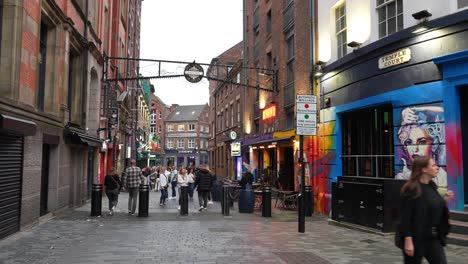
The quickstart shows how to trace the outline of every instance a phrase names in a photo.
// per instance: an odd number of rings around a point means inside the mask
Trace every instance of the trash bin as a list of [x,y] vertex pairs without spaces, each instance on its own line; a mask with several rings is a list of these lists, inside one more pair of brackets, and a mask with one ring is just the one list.
[[139,199],[138,216],[141,217],[148,217],[149,199],[149,185],[143,184],[139,186]]
[[310,217],[312,216],[313,212],[314,203],[312,190],[311,186],[307,186],[306,184],[305,189],[305,194],[304,198],[305,208],[305,216]]
[[239,211],[241,213],[253,213],[254,209],[254,200],[255,202],[254,195],[254,191],[251,189],[241,189],[239,192],[239,203],[238,201]]
[[271,190],[270,186],[265,186],[263,187],[262,196],[262,217],[271,217]]
[[181,186],[180,198],[180,215],[183,216],[187,216],[188,214],[188,186]]
[[103,188],[101,184],[93,184],[92,187],[92,192],[91,211],[91,216],[101,216],[102,212],[102,188]]

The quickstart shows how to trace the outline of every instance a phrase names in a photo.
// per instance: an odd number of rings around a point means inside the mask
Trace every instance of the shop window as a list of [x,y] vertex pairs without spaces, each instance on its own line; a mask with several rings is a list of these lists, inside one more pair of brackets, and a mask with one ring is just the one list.
[[382,38],[403,29],[403,0],[377,0],[377,8],[379,28],[379,38]]
[[392,109],[391,104],[379,107],[360,110],[342,114],[341,116],[342,130],[342,150],[343,176],[360,176],[394,178],[394,157]]

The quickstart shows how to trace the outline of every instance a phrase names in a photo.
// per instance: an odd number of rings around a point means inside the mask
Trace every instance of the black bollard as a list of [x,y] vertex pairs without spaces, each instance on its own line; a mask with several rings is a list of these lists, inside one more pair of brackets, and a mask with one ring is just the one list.
[[228,216],[230,215],[229,206],[229,186],[224,184],[222,194],[222,203],[221,205],[222,209],[222,213],[224,216]]
[[92,192],[91,211],[91,216],[101,216],[102,208],[102,185],[100,184],[93,184],[92,187]]
[[262,217],[271,217],[271,190],[270,186],[265,186],[263,187],[262,198]]
[[149,205],[149,186],[145,184],[143,184],[139,186],[139,196],[138,217],[148,217]]
[[305,216],[310,217],[312,216],[313,212],[314,203],[312,190],[311,186],[307,186],[306,184],[305,189],[305,194],[304,198],[305,206]]
[[180,205],[180,215],[183,216],[187,216],[188,214],[188,186],[181,186],[180,199],[179,197]]

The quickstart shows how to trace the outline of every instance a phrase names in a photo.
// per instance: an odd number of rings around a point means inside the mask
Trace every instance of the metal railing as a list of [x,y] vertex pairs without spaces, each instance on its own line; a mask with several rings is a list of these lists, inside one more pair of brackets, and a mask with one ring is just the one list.
[[[394,177],[394,155],[342,155],[341,157],[343,164],[343,176],[351,176],[390,177]],[[355,175],[352,175],[351,171],[355,171]]]

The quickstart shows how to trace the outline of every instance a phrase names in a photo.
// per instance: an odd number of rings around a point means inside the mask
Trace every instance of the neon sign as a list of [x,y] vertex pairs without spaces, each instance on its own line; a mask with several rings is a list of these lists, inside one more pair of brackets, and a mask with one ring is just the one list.
[[262,120],[265,120],[270,119],[276,117],[276,105],[273,105],[269,107],[264,109],[262,113]]

